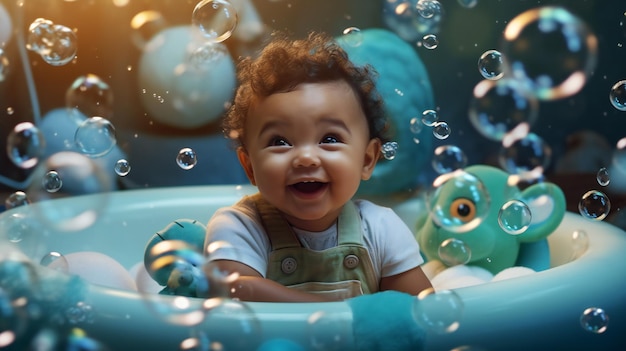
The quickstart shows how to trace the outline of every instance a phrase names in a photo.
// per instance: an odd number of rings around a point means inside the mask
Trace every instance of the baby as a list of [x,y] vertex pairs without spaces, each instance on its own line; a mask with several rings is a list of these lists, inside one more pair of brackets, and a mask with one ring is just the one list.
[[[376,90],[371,67],[355,67],[341,47],[325,34],[312,32],[306,39],[293,40],[277,35],[256,58],[245,58],[239,63],[239,84],[233,104],[223,122],[226,135],[237,142],[237,156],[250,182],[258,188],[258,194],[245,197],[233,206],[218,210],[208,223],[204,250],[210,253],[205,272],[211,280],[217,271],[231,275],[226,292],[230,297],[251,301],[279,301],[292,302],[333,301],[385,290],[395,290],[415,295],[432,286],[420,267],[424,261],[412,232],[392,210],[365,200],[353,199],[361,182],[369,179],[380,156],[387,126],[381,99]],[[236,249],[211,252],[211,244],[226,241]]]

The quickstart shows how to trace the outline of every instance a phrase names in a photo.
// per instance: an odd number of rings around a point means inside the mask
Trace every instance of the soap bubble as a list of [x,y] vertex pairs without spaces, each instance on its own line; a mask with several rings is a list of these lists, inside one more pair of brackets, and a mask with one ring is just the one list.
[[113,92],[108,84],[95,74],[88,74],[77,77],[66,92],[65,97],[66,109],[67,107],[70,111],[73,116],[76,109],[85,116],[89,117],[100,116],[108,119],[112,117],[113,113]]
[[316,311],[307,318],[309,340],[310,340],[313,350],[342,350],[345,348],[345,344],[348,342],[347,337],[351,335],[352,331],[351,323],[344,318],[341,317],[341,315],[326,311]]
[[392,142],[387,142],[382,145],[381,151],[383,155],[384,158],[388,160],[392,160],[395,158],[398,148],[399,147],[397,142],[391,141]]
[[610,179],[609,172],[606,167],[601,167],[598,171],[596,175],[596,179],[599,185],[604,186],[606,186],[610,183]]
[[[51,155],[34,174],[34,179],[44,179],[45,175],[54,175],[44,188],[41,181],[32,182],[26,192],[31,200],[33,211],[37,219],[49,228],[63,232],[72,231],[79,231],[91,226],[108,204],[108,193],[114,189],[113,178],[103,171],[95,161],[86,156],[76,152],[64,151]],[[69,205],[65,202],[51,201],[56,199],[66,201],[81,201],[79,205]],[[80,195],[92,195],[99,194],[96,196],[74,200]],[[57,188],[54,192],[48,191]]]
[[[202,328],[209,331],[209,337],[211,343],[220,345],[220,349],[227,350],[257,350],[261,342],[262,330],[261,322],[253,309],[249,307],[247,303],[233,299],[217,298],[211,298],[204,300],[202,306],[208,313]],[[222,330],[228,330],[228,333],[220,332]],[[212,330],[216,331],[213,333],[210,332]]]
[[[159,242],[150,248],[146,254],[144,259],[146,270],[159,284],[168,286],[173,294],[179,289],[186,292],[185,295],[190,294],[199,297],[209,296],[209,282],[202,269],[205,259],[201,252],[195,247],[187,242],[180,240],[165,240]],[[189,287],[193,285],[193,290]]]
[[37,18],[29,27],[29,34],[26,48],[37,53],[49,64],[55,66],[59,66],[64,65],[70,62],[75,58],[77,50],[77,40],[75,32],[66,26],[55,24],[51,21],[43,18]]
[[572,255],[571,260],[577,259],[585,253],[588,248],[589,244],[589,240],[586,231],[578,229],[580,230],[574,230],[571,235]]
[[432,160],[432,164],[433,168],[437,173],[442,174],[451,172],[460,169],[464,168],[468,163],[467,157],[463,151],[458,147],[454,145],[445,145],[443,146],[438,146],[434,151],[434,156]]
[[179,167],[184,170],[189,170],[195,167],[197,163],[197,156],[194,150],[190,148],[182,148],[178,153],[177,158],[176,156],[176,161]]
[[131,169],[130,163],[125,159],[119,159],[116,163],[114,168],[117,175],[124,177],[125,176],[129,174]]
[[30,203],[30,201],[27,196],[23,191],[16,191],[11,194],[5,199],[5,210],[9,210],[13,208],[26,205]]
[[[74,304],[69,306],[65,311],[65,316],[67,320],[70,324],[88,323],[90,324],[94,323],[95,313],[92,305],[88,304],[83,301],[79,301]],[[90,345],[89,351],[95,351],[99,349],[95,347],[96,345],[94,340],[87,338],[85,333],[85,335],[81,335],[81,337],[85,337],[88,341],[84,339],[80,340],[80,346]],[[78,338],[74,340],[79,344],[79,340]]]
[[478,0],[457,0],[459,4],[463,7],[468,8],[473,8],[478,4]]
[[486,79],[492,80],[496,80],[500,79],[503,75],[503,60],[502,56],[500,52],[496,50],[486,50],[480,57],[478,61],[478,69],[482,77]]
[[518,235],[524,233],[528,228],[532,219],[532,214],[530,209],[524,202],[514,199],[506,202],[500,209],[498,215],[498,223],[501,229],[503,229],[507,234]]
[[4,49],[0,48],[0,82],[4,82],[6,79],[9,73],[11,68],[10,61],[7,55],[4,50]]
[[30,122],[23,122],[16,125],[10,133],[7,138],[6,152],[10,160],[17,166],[24,169],[28,169],[33,167],[39,162],[39,158],[44,154],[46,144],[43,133],[33,124]]
[[116,144],[116,133],[113,124],[108,120],[102,117],[95,116],[87,119],[82,122],[77,129],[74,136],[75,143],[79,150],[86,155],[94,158],[103,156],[110,152]]
[[442,140],[446,139],[450,136],[451,132],[451,129],[447,123],[447,122],[443,121],[439,121],[439,122],[434,123],[432,127],[433,129],[433,135],[438,139]]
[[54,25],[55,36],[55,40],[46,52],[41,54],[42,59],[49,64],[55,66],[62,66],[72,61],[76,57],[77,49],[77,40],[75,32],[70,28],[60,25]]
[[504,170],[511,174],[543,173],[548,166],[551,160],[552,152],[550,146],[544,140],[534,133],[530,133],[524,138],[518,139],[508,147],[501,147],[499,155],[499,164]]
[[423,124],[420,119],[416,118],[418,117],[412,117],[409,123],[409,128],[412,134],[415,134],[417,138],[417,136],[422,130]]
[[160,12],[152,10],[146,10],[138,13],[131,19],[130,26],[132,30],[131,39],[136,48],[143,50],[152,37],[157,33],[169,26],[166,20]]
[[232,260],[241,256],[237,248],[228,242],[222,241],[217,241],[209,244],[206,249],[206,261],[203,267],[204,272],[212,283],[210,294],[213,297],[230,297],[231,294],[230,287],[239,277],[238,272],[230,272],[221,270],[215,260],[225,259],[224,258]]
[[607,313],[601,308],[595,307],[589,307],[583,311],[580,317],[580,323],[583,329],[586,331],[597,334],[602,334],[607,330],[609,321],[609,317]]
[[427,49],[436,49],[438,46],[439,42],[437,36],[434,34],[426,34],[422,39],[422,45]]
[[437,16],[441,16],[442,12],[442,7],[438,0],[417,0],[416,7],[418,14],[424,18],[429,19]]
[[361,45],[363,40],[363,35],[360,29],[356,27],[349,27],[343,30],[343,35],[341,38],[345,43],[352,47],[357,47]]
[[484,219],[488,215],[491,201],[489,193],[482,181],[475,176],[462,170],[458,170],[453,172],[441,175],[434,180],[432,188],[428,191],[427,196],[426,203],[431,214],[433,220],[437,225],[450,231],[460,233],[469,231],[477,227]]
[[428,109],[423,111],[422,116],[422,123],[427,126],[432,126],[440,120],[436,111],[431,109]]
[[612,163],[621,173],[626,173],[626,137],[617,140],[615,151],[613,151],[612,159]]
[[611,205],[610,201],[607,195],[600,191],[596,190],[590,190],[583,195],[580,200],[578,206],[579,211],[582,216],[589,219],[600,221],[607,217],[610,211]]
[[494,80],[484,80],[478,83],[475,87],[469,109],[469,118],[471,123],[478,132],[485,137],[491,140],[498,141],[502,141],[506,135],[521,124],[526,123],[529,127],[534,124],[537,118],[539,105],[537,100],[524,89],[518,82],[508,79]]
[[41,183],[44,190],[50,193],[54,193],[58,191],[62,188],[63,182],[59,174],[55,170],[51,170],[47,172],[43,176]]
[[49,267],[57,271],[67,273],[69,270],[69,263],[66,257],[60,253],[55,251],[52,251],[47,254],[41,258],[40,263],[42,266]]
[[609,98],[612,106],[621,111],[626,111],[626,80],[621,80],[613,85],[610,91]]
[[535,96],[542,100],[554,100],[571,96],[579,92],[596,66],[598,42],[594,34],[590,32],[585,23],[564,8],[552,6],[545,6],[523,12],[510,21],[504,31],[504,39],[501,51],[505,58],[504,63],[504,70],[506,75],[520,80],[527,84]]
[[457,330],[464,310],[464,303],[457,293],[451,290],[444,290],[435,292],[433,288],[428,288],[419,293],[413,305],[413,316],[416,322],[428,332],[439,334],[444,334],[453,332]]
[[446,265],[451,267],[452,266],[466,264],[471,260],[471,249],[466,243],[461,240],[454,238],[448,238],[441,243],[438,249],[438,255],[442,262]]
[[422,40],[425,35],[438,33],[444,14],[444,9],[439,3],[434,6],[421,6],[427,3],[431,5],[435,3],[431,1],[419,4],[419,0],[403,0],[399,1],[383,1],[383,20],[386,25],[403,39],[408,42],[417,42]]
[[212,42],[222,42],[231,36],[238,23],[238,15],[236,9],[229,1],[221,0],[201,0],[195,7],[192,14],[192,24],[197,28],[204,38],[208,39]]

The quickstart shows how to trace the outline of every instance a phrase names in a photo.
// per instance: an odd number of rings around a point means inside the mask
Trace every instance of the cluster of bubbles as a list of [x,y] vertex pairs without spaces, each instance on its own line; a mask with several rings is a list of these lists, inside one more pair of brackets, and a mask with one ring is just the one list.
[[76,57],[77,49],[77,38],[75,32],[71,29],[65,26],[54,23],[48,19],[38,18],[30,25],[26,48],[40,55],[44,61],[53,66],[61,66],[70,62]]
[[383,9],[383,20],[385,24],[406,41],[416,43],[417,46],[422,46],[427,49],[436,49],[439,43],[437,35],[444,15],[444,9],[441,3],[436,0],[402,0],[400,1],[385,1]]

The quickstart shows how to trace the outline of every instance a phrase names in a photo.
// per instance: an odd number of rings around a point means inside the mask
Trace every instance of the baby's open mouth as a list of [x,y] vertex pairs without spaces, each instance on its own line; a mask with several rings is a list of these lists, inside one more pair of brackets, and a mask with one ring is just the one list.
[[328,183],[313,181],[311,182],[302,182],[296,183],[290,186],[294,189],[299,192],[308,194],[316,192],[320,190],[325,187]]

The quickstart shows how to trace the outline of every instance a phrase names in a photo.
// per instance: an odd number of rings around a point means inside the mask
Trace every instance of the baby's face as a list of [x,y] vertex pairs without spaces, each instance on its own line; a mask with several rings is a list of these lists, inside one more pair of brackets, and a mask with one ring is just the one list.
[[319,231],[327,228],[334,223],[342,207],[356,193],[361,180],[369,179],[379,155],[380,143],[378,139],[370,140],[367,121],[356,94],[346,82],[340,80],[328,82],[301,84],[291,91],[275,94],[254,103],[251,107],[245,123],[245,150],[241,148],[238,153],[241,162],[251,182],[256,185],[266,200],[283,212],[289,222],[299,228],[312,231]]

